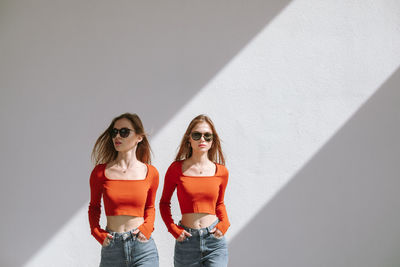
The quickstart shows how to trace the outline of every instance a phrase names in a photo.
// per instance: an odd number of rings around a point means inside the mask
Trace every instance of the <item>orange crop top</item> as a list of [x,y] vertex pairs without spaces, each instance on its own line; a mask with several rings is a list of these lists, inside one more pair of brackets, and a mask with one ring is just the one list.
[[182,214],[189,213],[204,213],[213,214],[218,217],[219,222],[216,226],[224,235],[230,225],[224,202],[224,195],[228,180],[228,171],[224,165],[216,164],[216,172],[214,176],[185,176],[182,172],[182,161],[176,161],[171,164],[166,173],[163,191],[160,203],[160,210],[162,218],[167,227],[169,232],[177,239],[184,229],[174,223],[171,213],[171,197],[176,187],[177,189],[177,196]]
[[159,174],[155,167],[147,164],[147,174],[144,180],[122,180],[110,179],[105,176],[105,172],[106,164],[98,164],[93,170],[90,177],[90,181],[91,197],[88,212],[91,233],[101,245],[103,244],[108,232],[101,228],[99,224],[101,211],[101,198],[103,197],[105,212],[107,216],[126,215],[144,217],[144,223],[137,228],[149,239],[154,229],[155,211],[154,203],[159,181]]

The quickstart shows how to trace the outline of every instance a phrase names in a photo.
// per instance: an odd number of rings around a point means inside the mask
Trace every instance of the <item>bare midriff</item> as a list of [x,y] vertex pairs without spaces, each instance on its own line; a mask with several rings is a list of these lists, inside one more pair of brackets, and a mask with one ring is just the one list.
[[120,215],[116,216],[107,216],[107,229],[113,232],[127,232],[132,230],[140,226],[144,222],[144,218],[142,217],[133,216],[125,215]]
[[217,220],[217,216],[215,215],[210,214],[206,213],[186,213],[182,215],[181,224],[189,228],[197,229],[204,228],[209,226]]

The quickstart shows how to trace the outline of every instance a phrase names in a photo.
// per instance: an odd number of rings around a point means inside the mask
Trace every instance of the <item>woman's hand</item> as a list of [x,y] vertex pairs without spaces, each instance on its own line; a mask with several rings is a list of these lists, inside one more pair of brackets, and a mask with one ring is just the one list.
[[111,240],[113,237],[113,236],[109,234],[108,233],[106,238],[105,238],[103,243],[102,246],[105,247],[109,245]]
[[188,237],[189,237],[193,236],[185,230],[183,230],[183,231],[179,237],[175,239],[179,242],[181,242],[185,240],[187,236]]
[[217,238],[221,238],[223,237],[223,233],[218,229],[215,227],[211,230],[211,233]]
[[148,240],[145,235],[141,233],[139,229],[137,229],[133,232],[132,233],[132,234],[137,235],[137,239],[142,242],[147,242]]

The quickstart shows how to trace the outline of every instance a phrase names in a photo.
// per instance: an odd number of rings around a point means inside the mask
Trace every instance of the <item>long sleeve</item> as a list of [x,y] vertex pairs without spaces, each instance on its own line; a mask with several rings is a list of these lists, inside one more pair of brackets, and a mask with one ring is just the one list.
[[91,233],[96,239],[100,244],[103,244],[104,240],[107,236],[107,232],[99,226],[101,211],[102,186],[102,181],[99,175],[99,170],[100,168],[98,164],[93,170],[90,177],[90,190],[91,194],[89,206],[88,210],[88,214]]
[[176,167],[177,165],[175,161],[168,169],[165,176],[163,191],[162,196],[160,202],[160,212],[163,220],[169,232],[177,239],[183,231],[183,228],[175,224],[172,217],[171,210],[171,197],[177,186],[177,179],[179,175]]
[[154,174],[152,178],[151,185],[148,191],[147,197],[144,209],[144,222],[143,224],[139,226],[139,230],[145,235],[147,239],[149,239],[154,229],[155,213],[155,199],[157,190],[159,183],[159,176],[158,171],[154,168],[152,166]]
[[228,170],[224,167],[226,174],[221,178],[223,179],[220,185],[218,199],[217,198],[216,209],[216,214],[219,220],[219,222],[216,226],[216,228],[220,230],[224,235],[228,229],[230,225],[226,209],[224,202],[224,197],[229,175]]

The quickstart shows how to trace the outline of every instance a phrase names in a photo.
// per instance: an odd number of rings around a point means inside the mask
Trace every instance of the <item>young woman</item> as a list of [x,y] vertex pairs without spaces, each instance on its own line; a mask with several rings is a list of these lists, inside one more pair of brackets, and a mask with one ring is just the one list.
[[[218,135],[210,118],[204,115],[199,115],[191,121],[182,139],[175,161],[171,164],[166,173],[162,197],[160,201],[160,212],[169,232],[176,238],[174,260],[175,267],[201,266],[214,266],[222,267],[228,265],[228,254],[227,245],[224,235],[230,225],[224,203],[224,194],[228,179],[228,172],[224,165],[225,163]],[[174,223],[171,213],[170,201],[173,193],[176,188],[182,217],[178,225]]]
[[[159,181],[158,171],[150,163],[150,147],[140,119],[136,114],[125,113],[113,119],[111,123],[104,133],[100,135],[95,144],[92,155],[96,165],[91,174],[90,179],[91,196],[88,213],[91,233],[102,246],[100,266],[146,266],[150,267],[159,266],[157,249],[154,241],[150,236],[154,229],[155,210],[154,203]],[[102,195],[107,219],[107,226],[105,230],[100,227],[99,222],[101,211],[101,201]]]

